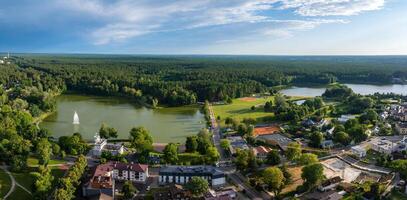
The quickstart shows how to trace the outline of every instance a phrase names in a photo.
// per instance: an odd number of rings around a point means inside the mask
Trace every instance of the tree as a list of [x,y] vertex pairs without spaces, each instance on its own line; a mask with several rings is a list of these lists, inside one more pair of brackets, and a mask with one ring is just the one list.
[[314,163],[306,166],[302,168],[302,173],[301,175],[302,179],[306,182],[303,184],[305,184],[307,188],[312,188],[321,182],[323,179],[324,178],[323,171],[324,170],[322,164],[318,163]]
[[198,147],[198,143],[197,138],[198,140],[197,136],[188,136],[186,140],[186,145],[185,143],[186,148],[186,152],[196,152]]
[[108,126],[106,123],[102,123],[102,124],[99,130],[99,134],[101,138],[106,138],[104,139],[112,138],[116,138],[118,137],[118,133],[116,129],[113,128]]
[[237,169],[243,171],[247,169],[248,165],[248,152],[244,150],[238,149],[237,149],[236,153],[236,157],[234,161]]
[[48,167],[40,166],[39,165],[38,172],[34,172],[33,175],[35,180],[34,183],[34,195],[35,199],[47,199],[49,193],[52,188],[52,182],[54,178],[51,173],[51,171]]
[[351,142],[351,139],[348,134],[342,131],[338,132],[335,132],[333,135],[333,141],[334,141],[343,145],[346,146]]
[[295,142],[292,142],[288,144],[287,147],[286,153],[285,153],[288,160],[292,161],[296,159],[300,156],[302,151],[301,149],[301,145],[299,143]]
[[123,198],[126,199],[132,199],[132,198],[137,191],[135,187],[134,186],[131,181],[127,181],[123,184],[122,188]]
[[152,150],[153,148],[152,143],[153,145],[153,140],[148,130],[143,127],[135,127],[130,130],[130,137],[129,137],[131,145],[140,153],[147,151],[147,152]]
[[248,153],[248,169],[251,171],[256,171],[258,167],[257,161],[257,157],[255,156],[253,151],[251,150],[249,150]]
[[197,134],[198,140],[197,138],[198,145],[197,149],[200,154],[204,155],[206,154],[209,147],[212,146],[211,135],[207,129],[203,129]]
[[247,129],[248,129],[246,125],[244,124],[239,124],[237,129],[237,133],[242,136],[246,134],[247,133]]
[[317,155],[310,153],[305,153],[301,155],[298,160],[298,164],[303,165],[307,165],[315,163],[317,163],[319,160],[317,156]]
[[226,139],[221,139],[220,141],[220,145],[222,149],[227,150],[230,148],[230,140]]
[[42,164],[48,164],[49,161],[52,154],[52,146],[50,142],[45,138],[41,138],[37,145],[36,151],[39,158],[39,163]]
[[282,172],[279,168],[275,167],[271,167],[266,169],[265,169],[262,174],[262,178],[263,182],[267,185],[268,190],[273,191],[276,197],[277,196],[278,196],[282,189],[284,184],[284,176]]
[[281,163],[281,159],[279,154],[277,150],[274,150],[270,151],[267,155],[267,163],[273,165],[277,165]]
[[375,110],[371,109],[367,109],[359,118],[359,120],[363,123],[374,123],[378,120],[379,116]]
[[324,139],[323,134],[321,132],[315,131],[316,132],[312,132],[310,136],[310,140],[309,145],[313,147],[317,148],[321,147],[322,142]]
[[399,160],[395,160],[391,162],[389,166],[395,171],[399,172],[401,177],[405,179],[407,179],[407,160],[405,159],[397,159]]
[[217,162],[220,158],[220,155],[216,147],[212,146],[210,146],[207,150],[206,155],[205,153],[206,161],[209,164],[213,164]]
[[163,157],[166,162],[166,163],[175,164],[178,162],[178,147],[177,145],[173,143],[170,143],[166,145],[163,151]]
[[207,180],[204,179],[200,177],[192,177],[189,182],[185,185],[185,188],[195,197],[199,197],[206,193],[209,189],[209,185],[207,181]]

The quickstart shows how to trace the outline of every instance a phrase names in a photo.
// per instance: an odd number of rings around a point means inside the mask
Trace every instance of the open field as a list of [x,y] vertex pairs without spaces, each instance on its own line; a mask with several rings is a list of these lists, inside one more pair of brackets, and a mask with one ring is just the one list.
[[[224,105],[215,105],[213,106],[214,112],[216,117],[219,116],[221,117],[222,123],[224,123],[224,119],[228,117],[231,117],[238,120],[241,120],[245,118],[249,118],[260,119],[264,117],[274,116],[274,113],[264,112],[263,107],[264,104],[268,101],[274,100],[274,97],[270,96],[272,97],[263,97],[257,98],[247,97],[236,99],[234,99],[232,104]],[[257,107],[253,110],[251,110],[252,105],[253,106]]]
[[[26,200],[34,198],[32,196],[32,195],[27,192],[20,187],[16,186],[16,187],[13,193],[11,193],[11,195],[6,199],[17,200]],[[28,187],[27,189],[29,189]]]
[[301,177],[302,169],[302,167],[289,167],[287,170],[291,175],[292,182],[283,189],[281,193],[284,194],[289,193],[295,191],[297,187],[303,184],[303,181]]

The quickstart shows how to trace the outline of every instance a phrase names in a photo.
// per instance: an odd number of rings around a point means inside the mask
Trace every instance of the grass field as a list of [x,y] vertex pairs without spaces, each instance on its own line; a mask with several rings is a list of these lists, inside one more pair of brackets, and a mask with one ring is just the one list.
[[[274,97],[270,97],[262,98],[264,97],[260,98],[244,98],[234,99],[232,104],[224,105],[214,105],[213,107],[215,115],[215,117],[220,116],[223,124],[225,118],[230,117],[235,118],[233,119],[241,120],[245,118],[249,118],[260,119],[267,116],[274,116],[274,114],[272,113],[264,112],[263,107],[263,106],[266,102],[274,99]],[[252,105],[253,106],[257,107],[253,110],[251,110]]]
[[0,191],[0,199],[2,199],[7,193],[9,191],[11,187],[11,180],[6,172],[2,169],[0,169],[0,186],[1,184]]
[[[28,162],[28,166],[31,167],[37,167],[39,164],[39,160],[37,158],[33,157],[29,157],[27,161]],[[50,165],[59,164],[63,164],[67,161],[61,160],[51,159],[48,164]]]
[[32,195],[28,193],[20,187],[16,186],[15,191],[6,199],[15,200],[26,200],[33,199]]

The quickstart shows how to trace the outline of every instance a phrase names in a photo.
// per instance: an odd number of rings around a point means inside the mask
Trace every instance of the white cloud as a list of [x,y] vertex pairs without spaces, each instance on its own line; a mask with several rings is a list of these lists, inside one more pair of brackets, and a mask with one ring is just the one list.
[[280,2],[284,5],[281,6],[282,9],[294,8],[296,13],[305,16],[346,16],[355,15],[359,14],[363,12],[377,10],[381,9],[385,5],[385,0],[284,0]]
[[[247,23],[252,24],[257,23],[272,22],[277,23],[277,20],[271,18],[269,13],[279,9],[284,9],[291,13],[290,8],[295,13],[301,16],[315,17],[356,15],[366,11],[378,10],[384,6],[384,0],[232,0],[167,0],[163,1],[157,0],[141,0],[137,1],[127,0],[108,1],[100,0],[70,0],[72,1],[59,0],[58,2],[61,8],[76,12],[99,21],[102,25],[89,33],[95,45],[101,45],[124,40],[143,35],[155,32],[200,28],[204,27],[226,25],[237,23]],[[314,28],[319,25],[330,23],[337,23],[342,20],[310,19],[293,20],[291,19],[280,19],[280,28],[268,27],[261,28],[265,34],[285,37],[290,36],[295,30],[305,30]]]

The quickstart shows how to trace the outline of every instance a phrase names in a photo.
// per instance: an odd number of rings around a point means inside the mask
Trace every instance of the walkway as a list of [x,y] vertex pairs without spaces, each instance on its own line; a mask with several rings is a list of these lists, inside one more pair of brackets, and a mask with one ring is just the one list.
[[15,190],[16,181],[15,180],[11,173],[10,173],[5,165],[2,165],[1,167],[9,176],[11,180],[11,187],[7,194],[2,198],[7,199]]
[[3,165],[1,167],[9,176],[11,180],[11,187],[7,194],[2,198],[6,199],[14,192],[16,188],[15,187],[16,185],[21,188],[25,191],[31,195],[33,194],[26,188],[17,182],[16,182],[14,177],[10,172],[9,170],[8,172],[7,166]]

